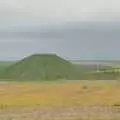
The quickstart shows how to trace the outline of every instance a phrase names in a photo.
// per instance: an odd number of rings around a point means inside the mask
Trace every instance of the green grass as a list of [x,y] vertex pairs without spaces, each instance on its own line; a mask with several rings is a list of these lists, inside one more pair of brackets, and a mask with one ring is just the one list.
[[[3,80],[10,81],[16,81],[23,80],[27,81],[27,80],[31,81],[36,80],[36,81],[43,80],[53,80],[51,81],[58,80],[87,80],[91,79],[98,80],[112,80],[117,79],[118,75],[113,73],[96,73],[94,74],[90,72],[95,71],[96,71],[96,65],[89,65],[75,64],[71,63],[71,62],[59,57],[59,56],[52,54],[36,54],[25,58],[24,59],[17,62],[13,61],[1,61],[0,64],[0,78],[3,82]],[[103,67],[105,67],[104,65]]]
[[52,54],[37,54],[27,57],[20,61],[10,66],[6,69],[5,68],[4,74],[4,78],[15,79],[20,80],[18,79],[25,80],[27,79],[32,80],[51,80],[68,79],[82,79],[82,76],[78,68],[68,61],[63,59],[56,55]]
[[[88,65],[74,64],[78,69],[81,76],[82,80],[90,80],[88,79],[97,80],[114,80],[118,78],[119,76],[119,74],[118,73],[108,72],[104,72],[106,73],[102,72],[98,72],[97,74],[96,70],[97,72],[97,67],[94,65]],[[105,68],[104,65],[103,67]]]
[[13,65],[16,61],[0,61],[0,77],[3,77],[4,72],[9,66]]

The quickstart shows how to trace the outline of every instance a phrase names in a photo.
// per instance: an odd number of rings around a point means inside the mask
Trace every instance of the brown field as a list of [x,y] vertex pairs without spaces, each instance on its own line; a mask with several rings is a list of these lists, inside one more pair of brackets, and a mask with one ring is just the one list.
[[65,81],[53,82],[55,81],[49,82],[0,82],[0,120],[54,120],[105,120],[109,119],[112,120],[120,120],[120,108],[119,110],[120,102],[120,83],[117,81],[108,80],[106,81],[77,81],[73,80],[75,81]]

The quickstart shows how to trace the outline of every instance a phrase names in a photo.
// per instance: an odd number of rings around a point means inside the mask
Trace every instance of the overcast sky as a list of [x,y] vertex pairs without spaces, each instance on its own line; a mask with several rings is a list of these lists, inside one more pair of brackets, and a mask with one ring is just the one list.
[[[0,31],[22,31],[26,30],[31,31],[29,30],[36,32],[36,30],[41,30],[49,28],[48,32],[53,30],[52,37],[49,38],[46,34],[46,38],[36,37],[32,38],[28,37],[28,38],[18,36],[14,37],[8,37],[8,34],[6,33],[4,38],[0,36],[0,60],[19,59],[23,57],[32,53],[51,52],[56,53],[61,56],[69,58],[75,58],[88,59],[92,58],[101,59],[120,59],[120,53],[119,55],[120,47],[120,34],[119,36],[120,30],[120,0],[0,0]],[[57,30],[57,35],[55,34]]]

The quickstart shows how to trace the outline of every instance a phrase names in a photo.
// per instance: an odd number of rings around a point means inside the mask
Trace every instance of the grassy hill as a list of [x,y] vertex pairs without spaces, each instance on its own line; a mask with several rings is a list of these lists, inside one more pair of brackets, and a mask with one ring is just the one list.
[[[97,80],[113,80],[117,78],[118,78],[118,74],[110,73],[101,73],[91,74],[91,72],[97,70],[97,68],[96,63],[95,65],[93,60],[92,63],[93,64],[81,64],[87,61],[82,61],[78,64],[66,60],[54,54],[36,54],[27,57],[19,61],[1,61],[0,64],[0,80],[56,80],[61,79],[78,80],[76,79],[83,80],[88,80],[92,79]],[[104,68],[108,68],[111,66],[106,66],[106,64],[103,64],[99,67]]]
[[10,66],[14,64],[15,64],[16,61],[0,61],[0,79],[2,77],[6,69]]
[[17,79],[17,80],[21,79],[30,80],[46,80],[67,79],[82,79],[82,73],[81,75],[79,69],[68,61],[63,59],[56,55],[52,54],[37,54],[27,57],[20,61],[14,64],[7,68],[4,72],[4,78],[13,79]]

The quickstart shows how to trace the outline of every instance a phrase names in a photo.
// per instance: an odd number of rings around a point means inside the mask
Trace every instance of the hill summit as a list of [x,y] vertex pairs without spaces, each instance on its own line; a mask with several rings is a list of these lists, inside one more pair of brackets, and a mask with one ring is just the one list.
[[79,73],[76,67],[70,62],[60,57],[55,54],[36,54],[29,56],[14,64],[9,67],[5,70],[5,75],[7,78],[14,79],[21,79],[32,80],[36,79],[41,80],[46,80],[53,79],[51,80],[62,79],[79,79]]

